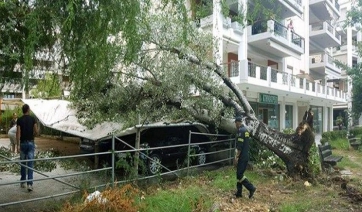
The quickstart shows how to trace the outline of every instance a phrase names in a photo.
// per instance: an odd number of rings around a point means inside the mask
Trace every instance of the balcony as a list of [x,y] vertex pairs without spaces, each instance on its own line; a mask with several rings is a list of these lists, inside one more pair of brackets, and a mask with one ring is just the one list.
[[310,70],[312,70],[322,75],[325,75],[326,73],[326,69],[328,69],[334,72],[334,74],[340,75],[341,73],[341,68],[338,67],[334,62],[334,61],[333,57],[327,54],[317,54],[319,55],[314,55],[310,56]]
[[340,5],[338,4],[338,0],[309,0],[309,5],[310,9],[315,16],[320,20],[325,20],[338,19],[340,16]]
[[239,66],[233,65],[239,69],[239,73],[235,70],[231,72],[229,76],[232,81],[244,90],[250,90],[258,92],[272,92],[277,95],[287,96],[298,99],[306,97],[316,97],[333,101],[334,103],[343,102],[347,102],[347,93],[335,88],[329,87],[327,85],[323,85],[318,82],[312,81],[297,75],[293,75],[288,73],[273,69],[269,67],[258,65],[245,60],[238,62]]
[[335,28],[327,22],[319,22],[310,25],[310,39],[324,49],[326,48],[338,46],[341,44],[341,35],[337,32]]
[[304,38],[295,33],[290,31],[283,25],[273,20],[269,20],[267,21],[261,21],[247,27],[248,35],[248,41],[249,45],[259,49],[260,52],[264,52],[267,56],[268,55],[272,54],[277,57],[282,58],[290,56],[300,59],[301,55],[304,54]]
[[[334,55],[342,55],[347,54],[348,46],[349,45],[343,45],[336,47],[334,51]],[[358,56],[358,50],[357,43],[353,44],[355,45],[351,45],[352,53],[353,56],[357,58]]]
[[[239,40],[242,38],[240,37],[243,33],[243,28],[241,24],[236,21],[232,21],[229,17],[225,18],[221,15],[218,17],[220,17],[223,24],[222,23],[223,27],[222,32],[225,38],[226,37],[233,37],[238,40]],[[214,15],[210,15],[200,19],[200,23],[199,25],[203,30],[208,31],[211,33],[212,33],[213,23]]]
[[[277,9],[280,14],[278,14],[282,20],[283,19],[289,18],[295,16],[302,17],[303,12],[302,1],[303,0],[278,0],[272,3],[269,1],[268,1],[262,0],[264,1],[260,1],[263,5],[264,7],[269,8],[277,8]],[[249,4],[251,4],[251,7],[248,9],[253,9],[253,5],[252,1],[249,1]]]

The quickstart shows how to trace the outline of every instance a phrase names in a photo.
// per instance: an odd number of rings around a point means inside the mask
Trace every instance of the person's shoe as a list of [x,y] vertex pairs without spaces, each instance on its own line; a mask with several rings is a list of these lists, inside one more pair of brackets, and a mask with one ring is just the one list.
[[234,194],[236,198],[241,198],[242,196],[242,194],[241,194],[237,192]]
[[33,189],[32,185],[27,185],[27,189],[29,192],[33,191]]
[[256,188],[255,188],[251,190],[250,191],[249,198],[250,200],[253,196],[256,190]]
[[26,186],[26,184],[24,183],[20,183],[20,187],[23,188],[27,187]]

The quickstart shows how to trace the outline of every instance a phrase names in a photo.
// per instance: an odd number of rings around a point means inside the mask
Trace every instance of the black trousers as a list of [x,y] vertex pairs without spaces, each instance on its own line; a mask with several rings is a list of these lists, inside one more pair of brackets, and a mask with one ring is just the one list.
[[242,180],[243,176],[244,178],[244,173],[247,167],[248,161],[243,161],[239,159],[237,165],[237,179],[238,181]]

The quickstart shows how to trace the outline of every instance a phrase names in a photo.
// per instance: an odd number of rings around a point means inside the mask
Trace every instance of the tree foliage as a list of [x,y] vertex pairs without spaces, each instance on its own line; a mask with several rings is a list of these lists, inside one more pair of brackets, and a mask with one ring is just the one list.
[[60,82],[59,76],[55,74],[46,73],[44,79],[39,80],[35,87],[31,91],[31,96],[35,98],[58,98],[62,96],[62,92]]
[[[354,117],[358,119],[361,116],[362,112],[362,63],[360,62],[355,65],[356,66],[351,67],[347,66],[347,64],[340,63],[337,63],[347,71],[347,75],[351,77],[351,82],[349,82],[349,85],[352,85],[352,111],[351,111]],[[362,5],[362,1],[358,1],[351,9],[351,10],[347,12],[347,18],[345,23],[345,27],[355,27],[359,29],[361,28],[362,18],[362,11],[361,7]],[[359,57],[362,57],[362,43],[358,42],[357,44]]]
[[[307,166],[309,150],[315,138],[308,124],[302,123],[294,134],[288,135],[275,131],[258,120],[248,101],[241,91],[226,75],[225,67],[215,63],[215,57],[225,54],[217,47],[217,43],[222,41],[214,37],[206,30],[200,30],[190,17],[190,11],[185,1],[175,0],[150,1],[144,0],[111,0],[107,1],[95,0],[35,0],[31,1],[19,0],[1,2],[3,10],[10,14],[15,14],[16,10],[13,6],[21,2],[25,18],[15,19],[24,28],[23,43],[9,42],[14,48],[5,52],[9,59],[13,51],[19,53],[13,63],[14,69],[19,63],[24,70],[20,72],[26,77],[34,66],[39,52],[52,52],[52,61],[58,65],[63,73],[69,75],[72,85],[71,99],[78,111],[79,118],[90,126],[105,121],[128,122],[129,125],[135,125],[140,117],[143,122],[148,122],[181,118],[200,121],[216,125],[230,132],[235,132],[234,115],[243,115],[247,126],[254,138],[271,150],[282,159],[290,172],[298,173]],[[254,0],[253,10],[243,23],[273,18],[272,11],[275,11],[275,4],[270,4],[270,8],[262,8],[261,0]],[[255,11],[263,11],[263,14],[255,14]],[[10,19],[6,24],[13,23]],[[13,33],[9,28],[9,33]]]

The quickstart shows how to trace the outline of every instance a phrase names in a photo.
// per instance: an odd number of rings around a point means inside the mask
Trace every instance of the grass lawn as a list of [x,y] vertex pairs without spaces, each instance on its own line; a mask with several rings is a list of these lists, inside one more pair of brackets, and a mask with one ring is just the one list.
[[[327,212],[334,211],[338,212],[349,211],[362,211],[362,198],[356,200],[351,196],[345,195],[347,191],[351,191],[351,189],[342,189],[341,185],[347,181],[347,188],[353,188],[357,195],[362,196],[361,192],[362,188],[362,152],[349,148],[347,139],[338,139],[331,142],[333,154],[343,156],[343,160],[336,165],[334,173],[322,173],[313,182],[309,182],[299,179],[292,179],[286,176],[284,172],[278,172],[272,169],[256,169],[247,171],[245,176],[258,188],[252,200],[247,198],[248,192],[244,187],[243,194],[243,198],[236,199],[234,196],[236,185],[236,171],[234,167],[228,166],[212,171],[207,171],[195,176],[182,178],[178,178],[172,181],[164,181],[160,180],[159,183],[140,187],[139,194],[136,201],[138,205],[135,210],[121,210],[125,211],[156,212],[192,212],[196,211],[217,212],[228,211],[232,212],[241,211],[276,211],[285,212],[304,211]],[[341,170],[345,171],[346,175],[341,174]]]

